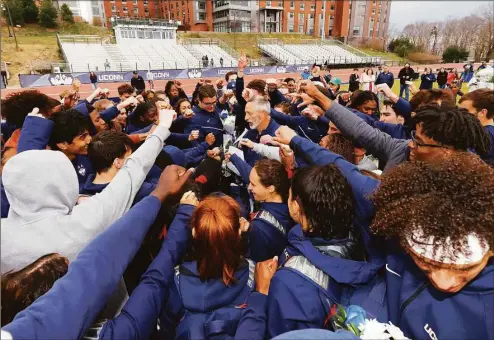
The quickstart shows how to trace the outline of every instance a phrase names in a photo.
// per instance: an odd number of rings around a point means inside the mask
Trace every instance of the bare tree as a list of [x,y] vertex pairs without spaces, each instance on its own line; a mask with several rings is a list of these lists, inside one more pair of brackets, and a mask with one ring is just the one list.
[[494,57],[494,3],[489,3],[479,9],[477,13],[461,18],[448,18],[439,22],[424,22],[422,21],[407,25],[402,31],[401,35],[407,37],[412,43],[420,51],[441,55],[447,47],[453,46],[470,51],[473,55],[476,61],[482,60]]

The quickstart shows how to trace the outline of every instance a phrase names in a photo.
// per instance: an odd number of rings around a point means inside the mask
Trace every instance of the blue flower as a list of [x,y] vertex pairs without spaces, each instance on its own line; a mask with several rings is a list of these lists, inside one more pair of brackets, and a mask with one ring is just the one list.
[[361,306],[351,305],[346,309],[347,317],[345,321],[345,325],[350,325],[348,324],[353,323],[357,328],[360,324],[364,324],[364,322],[366,318],[366,314],[365,310],[360,307]]

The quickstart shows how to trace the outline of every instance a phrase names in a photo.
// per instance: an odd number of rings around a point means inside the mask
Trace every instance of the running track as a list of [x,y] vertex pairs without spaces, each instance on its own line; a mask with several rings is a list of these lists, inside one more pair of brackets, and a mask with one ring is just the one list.
[[[49,86],[32,88],[38,90],[43,93],[58,98],[58,94],[72,87],[65,84],[65,86]],[[253,79],[260,78],[266,79],[271,78],[277,79],[291,77],[296,79],[300,78],[300,73],[285,73],[287,74],[256,75],[246,76],[246,83]],[[332,69],[331,74],[335,77],[340,78],[344,83],[348,81],[349,77],[352,72],[352,69]],[[198,80],[196,79],[179,79],[186,94],[191,95]],[[460,71],[463,67],[463,63],[458,64],[430,64],[420,65],[418,69],[422,70],[426,67],[433,67],[433,69],[439,69],[440,67],[451,68],[456,68]],[[118,96],[117,89],[122,83],[99,83],[100,88],[108,88],[110,91],[110,96]],[[92,92],[92,88],[91,84],[82,84],[80,89],[81,97],[84,98],[88,96]],[[7,89],[1,89],[1,98],[5,98],[9,93],[26,90],[26,88]],[[154,82],[155,90],[163,90],[167,81],[165,80],[158,80]],[[397,66],[389,68],[396,78],[401,66]],[[207,78],[215,82],[217,78]],[[417,65],[413,65],[414,69],[416,69]],[[475,71],[478,65],[474,65]],[[363,67],[358,70],[362,71]]]

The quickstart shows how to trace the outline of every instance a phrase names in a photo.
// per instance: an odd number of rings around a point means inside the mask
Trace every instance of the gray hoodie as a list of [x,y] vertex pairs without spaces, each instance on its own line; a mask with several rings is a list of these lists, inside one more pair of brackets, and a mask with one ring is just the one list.
[[170,132],[164,127],[158,126],[141,147],[126,160],[125,164],[108,186],[101,193],[87,199],[76,205],[78,194],[78,181],[73,165],[67,157],[59,151],[37,150],[23,152],[11,158],[4,168],[2,179],[7,197],[10,203],[9,217],[2,219],[1,232],[1,274],[11,270],[19,270],[44,255],[55,252],[67,257],[70,261],[74,260],[79,252],[94,238],[129,210],[136,194],[153,164]]

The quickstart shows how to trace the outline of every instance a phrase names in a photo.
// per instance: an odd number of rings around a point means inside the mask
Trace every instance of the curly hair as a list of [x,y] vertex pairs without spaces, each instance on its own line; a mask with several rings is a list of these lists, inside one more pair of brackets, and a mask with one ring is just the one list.
[[131,96],[134,92],[135,91],[133,87],[129,84],[121,84],[117,89],[119,96],[121,96],[125,94],[130,94]]
[[60,104],[60,102],[36,90],[28,90],[24,91],[12,93],[7,96],[5,100],[2,100],[1,107],[2,116],[6,119],[7,123],[15,126],[21,128],[27,115],[36,107],[40,109],[40,113],[48,114],[52,109]]
[[[379,100],[376,94],[370,91],[361,91],[357,93],[357,91],[355,91],[352,96],[351,99],[351,103],[349,106],[350,108],[357,109],[364,104],[369,101],[373,101],[377,103],[378,105],[379,101]],[[377,108],[376,114],[380,114],[379,108],[379,104]]]
[[440,106],[433,104],[420,107],[412,120],[414,125],[421,124],[423,133],[427,136],[442,144],[451,146],[458,150],[474,149],[481,154],[486,154],[490,151],[491,145],[490,138],[478,119],[472,115],[465,109]]
[[328,142],[325,148],[333,152],[342,156],[346,160],[351,163],[355,164],[354,150],[354,146],[352,140],[346,137],[339,133],[333,133],[328,135]]
[[490,247],[494,248],[494,170],[474,154],[467,152],[459,152],[444,161],[434,163],[414,162],[403,163],[391,170],[381,177],[381,184],[377,191],[371,196],[376,212],[371,228],[375,233],[389,237],[397,237],[405,247],[406,238],[413,234],[419,226],[423,231],[425,237],[433,236],[436,245],[444,244],[446,239],[450,238],[455,253],[466,245],[466,236],[471,233],[475,233],[480,238],[486,240]]
[[325,166],[319,166],[315,165],[304,167],[296,171],[292,179],[291,186],[291,190],[292,200],[296,200],[299,204],[308,222],[310,230],[309,235],[329,240],[336,238],[347,238],[349,234],[353,229],[354,205],[354,198],[352,190],[348,182],[335,165],[330,164]]
[[288,199],[290,184],[289,180],[288,175],[282,163],[276,160],[266,159],[262,159],[255,162],[254,167],[256,171],[263,186],[268,187],[273,185],[277,194],[281,196],[283,202],[286,202]]

